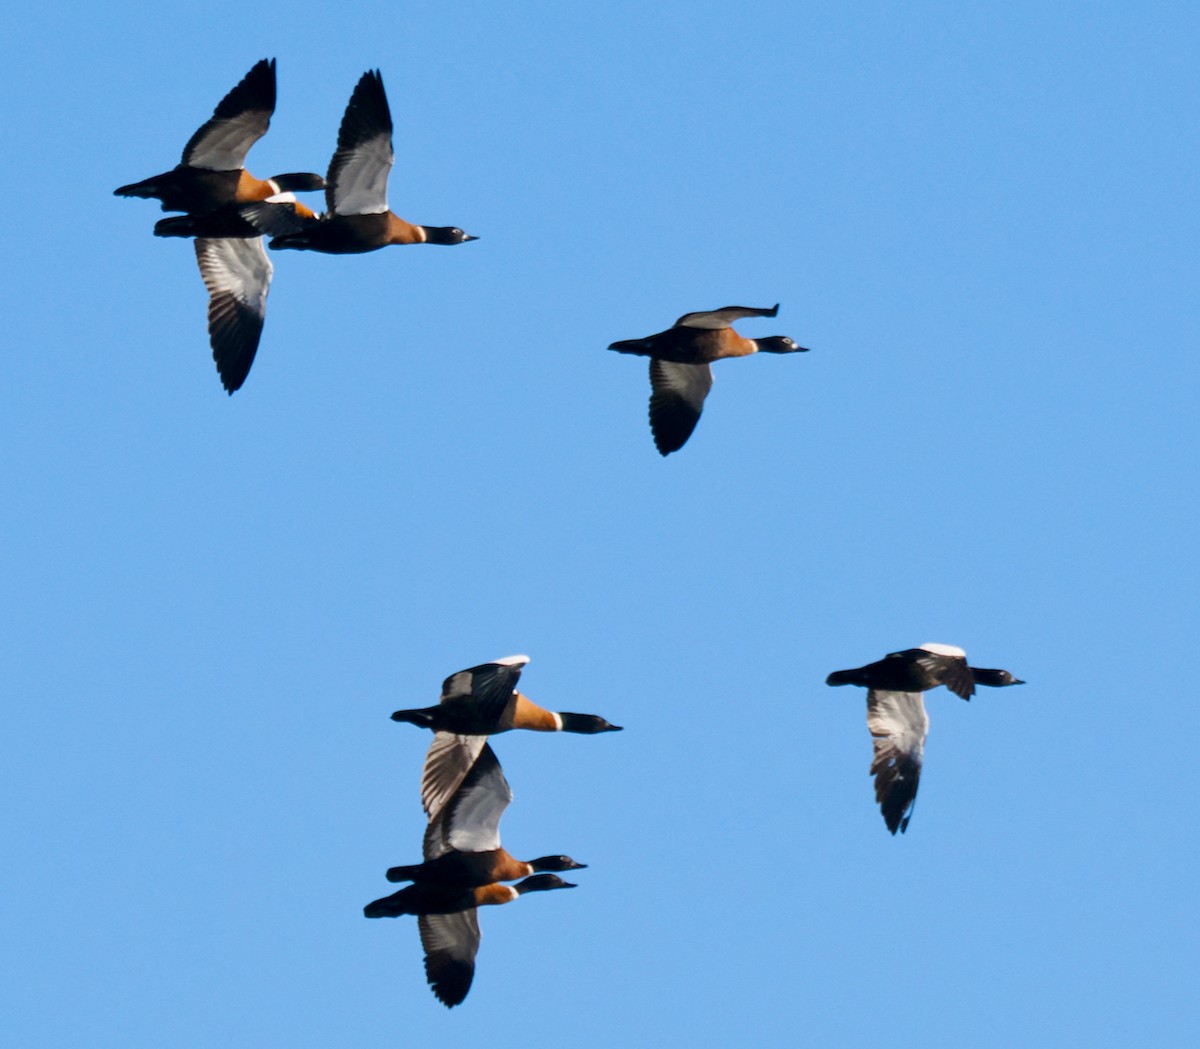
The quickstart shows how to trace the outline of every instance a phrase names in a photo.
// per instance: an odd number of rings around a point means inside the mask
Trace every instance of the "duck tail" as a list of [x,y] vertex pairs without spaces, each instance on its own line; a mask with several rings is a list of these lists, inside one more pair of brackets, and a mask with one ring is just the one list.
[[827,685],[835,686],[844,685],[865,685],[861,673],[860,669],[852,669],[833,672],[827,678]]
[[406,890],[402,890],[390,896],[373,901],[364,907],[364,917],[371,918],[394,917],[410,913],[410,909],[405,905],[404,894]]
[[137,183],[126,185],[114,190],[114,195],[128,197],[137,197],[149,199],[161,197],[162,191],[160,184],[161,176],[155,176]]
[[201,235],[194,216],[187,214],[160,219],[154,226],[154,235],[162,237],[191,237]]
[[433,715],[429,709],[397,710],[391,716],[391,720],[399,722],[410,723],[425,728],[433,728]]
[[648,340],[639,339],[614,342],[607,349],[622,353],[646,356],[650,355],[650,345]]
[[308,249],[311,245],[311,238],[305,231],[277,236],[270,240],[269,247],[274,250],[285,249]]
[[388,869],[386,877],[389,882],[395,883],[415,880],[420,870],[420,866],[413,866],[398,866]]

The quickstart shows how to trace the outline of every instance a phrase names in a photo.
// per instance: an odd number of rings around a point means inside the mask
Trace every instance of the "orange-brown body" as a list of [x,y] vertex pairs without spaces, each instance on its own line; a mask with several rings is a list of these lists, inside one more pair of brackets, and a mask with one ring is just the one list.
[[[297,232],[282,235],[272,243],[272,247],[296,247],[331,254],[352,254],[369,252],[391,245],[423,244],[427,238],[423,227],[409,223],[388,211],[379,213],[346,215],[334,213],[305,225]],[[312,215],[297,210],[298,215],[307,218]]]
[[703,365],[721,359],[745,356],[755,353],[758,349],[757,342],[740,336],[732,327],[708,328],[677,326],[646,338],[615,343],[611,348],[623,352],[681,364]]
[[558,715],[537,705],[519,692],[515,692],[500,721],[499,731],[510,729],[523,729],[537,731],[555,732],[561,730],[561,722]]
[[502,847],[492,850],[469,852],[453,850],[418,865],[390,869],[387,876],[390,881],[430,882],[449,888],[471,888],[496,882],[517,880],[534,873],[533,864],[515,858]]
[[504,904],[517,899],[519,894],[513,886],[500,884],[490,884],[475,888],[471,891],[474,898],[475,905],[479,906]]
[[160,199],[163,211],[180,211],[196,214],[211,212],[228,205],[265,200],[281,191],[272,181],[258,179],[244,169],[224,170],[210,170],[181,164],[170,171],[116,191],[118,195]]

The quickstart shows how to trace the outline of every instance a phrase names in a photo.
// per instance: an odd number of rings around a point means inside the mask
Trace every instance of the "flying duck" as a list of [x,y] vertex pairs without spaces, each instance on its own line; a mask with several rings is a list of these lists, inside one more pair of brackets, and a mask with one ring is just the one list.
[[[436,996],[449,1008],[462,1002],[471,986],[480,934],[475,907],[487,903],[504,903],[525,891],[540,888],[571,887],[566,883],[527,881],[513,888],[494,883],[526,877],[538,871],[562,871],[586,867],[566,856],[548,856],[526,862],[517,860],[500,846],[498,823],[513,795],[491,747],[484,743],[474,764],[449,801],[430,822],[423,839],[423,864],[389,869],[387,876],[391,882],[411,880],[416,884],[364,909],[369,918],[417,912],[427,978]],[[429,908],[456,907],[452,913],[434,913]]]
[[684,445],[696,427],[712,383],[711,362],[725,358],[746,356],[757,352],[782,353],[808,352],[788,337],[776,336],[755,340],[743,338],[731,326],[734,321],[750,317],[775,317],[779,308],[778,304],[769,309],[731,306],[714,311],[688,313],[678,319],[670,329],[645,338],[615,342],[607,348],[618,352],[648,357],[652,392],[649,405],[650,424],[656,448],[664,458]]
[[590,734],[622,730],[599,716],[546,710],[532,702],[515,688],[523,667],[530,661],[528,656],[516,655],[457,672],[444,681],[439,705],[417,709],[396,711],[390,716],[394,721],[411,723],[434,731],[466,736],[488,736],[513,729]]
[[448,1008],[461,1003],[469,991],[474,976],[474,962],[481,937],[477,914],[477,907],[509,903],[530,892],[577,887],[554,874],[546,873],[531,876],[514,885],[492,884],[470,888],[440,886],[429,882],[418,882],[390,896],[373,902],[363,908],[367,918],[393,917],[412,914],[418,916],[418,927],[425,954],[426,976],[435,994]]
[[[435,882],[443,886],[473,887],[500,881],[511,881],[539,872],[557,872],[586,868],[566,855],[546,856],[528,861],[517,860],[500,845],[499,821],[512,799],[511,789],[492,748],[484,742],[474,762],[449,799],[431,818],[424,839],[424,863],[390,868],[387,872],[388,881]],[[451,737],[464,742],[481,737]]]
[[307,217],[292,205],[259,203],[244,207],[240,213],[265,234],[272,235],[271,249],[293,248],[335,254],[367,253],[386,246],[421,243],[455,245],[478,239],[455,227],[435,227],[410,224],[388,209],[387,180],[394,161],[392,119],[379,70],[366,72],[360,79],[350,99],[340,127],[337,148],[330,163],[325,182],[327,209],[323,217]]
[[142,181],[117,188],[114,195],[159,199],[163,210],[188,212],[182,219],[163,219],[154,230],[160,236],[257,236],[257,232],[237,214],[238,205],[265,200],[281,193],[315,190],[324,187],[324,179],[313,173],[285,173],[264,181],[256,178],[243,168],[247,152],[266,132],[276,104],[275,59],[263,59],[224,97],[211,118],[194,133],[183,150],[181,163],[171,170]]
[[249,238],[195,238],[194,248],[201,275],[210,296],[208,307],[208,329],[213,357],[223,386],[230,395],[242,386],[254,361],[265,320],[266,302],[273,271],[260,236]]
[[243,385],[255,357],[261,335],[272,270],[257,230],[237,211],[240,204],[257,200],[287,201],[301,213],[315,214],[296,200],[293,191],[322,189],[325,180],[311,172],[280,175],[266,181],[254,178],[243,167],[247,151],[266,132],[276,104],[275,60],[261,60],[217,107],[212,118],[193,135],[184,150],[182,163],[169,172],[114,191],[118,195],[161,199],[163,210],[184,210],[187,214],[162,219],[154,226],[155,235],[195,237],[195,251],[202,278],[209,293],[208,322],[211,350],[224,388],[231,394]]
[[928,644],[888,655],[884,659],[859,668],[830,673],[826,684],[833,686],[852,684],[867,688],[867,725],[873,739],[874,756],[869,773],[875,777],[876,798],[891,834],[906,832],[917,794],[929,721],[923,702],[923,693],[942,684],[966,701],[974,694],[976,684],[994,687],[1025,684],[1006,670],[969,667],[963,649],[939,644]]

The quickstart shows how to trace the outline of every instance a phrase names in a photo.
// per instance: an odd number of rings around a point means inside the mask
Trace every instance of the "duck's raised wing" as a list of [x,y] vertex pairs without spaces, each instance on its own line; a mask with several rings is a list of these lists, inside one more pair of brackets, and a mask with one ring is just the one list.
[[777,315],[779,304],[778,303],[772,308],[756,308],[737,306],[727,306],[715,311],[702,311],[685,314],[674,323],[676,327],[685,327],[715,329],[730,327],[737,320],[750,317],[773,317]]
[[275,59],[263,59],[257,63],[225,97],[214,111],[213,117],[195,132],[183,150],[182,162],[192,167],[221,171],[235,170],[244,166],[246,155],[255,142],[265,134],[276,105],[276,86]]
[[380,73],[376,70],[364,73],[353,92],[340,126],[337,149],[331,161],[326,178],[327,211],[343,215],[374,214],[388,212],[387,183],[394,160],[392,141],[393,125]]

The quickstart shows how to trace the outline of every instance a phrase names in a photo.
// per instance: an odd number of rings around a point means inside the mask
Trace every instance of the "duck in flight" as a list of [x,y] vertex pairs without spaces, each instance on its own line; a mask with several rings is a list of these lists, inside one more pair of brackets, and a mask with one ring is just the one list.
[[652,391],[649,406],[650,425],[656,447],[663,457],[683,447],[695,428],[712,384],[711,362],[721,359],[746,356],[759,352],[783,354],[808,351],[786,336],[774,336],[755,340],[742,337],[731,326],[741,318],[777,316],[777,304],[770,309],[730,306],[714,311],[688,313],[678,319],[670,329],[645,338],[615,342],[608,347],[612,351],[650,358],[649,372]]
[[590,734],[623,730],[600,716],[550,711],[535,704],[515,689],[529,656],[516,655],[456,672],[445,679],[439,703],[434,706],[393,712],[391,719],[434,730],[435,736],[426,758],[422,779],[422,802],[431,819],[451,796],[472,766],[489,736],[515,729]]
[[[461,1003],[470,989],[481,937],[477,914],[478,906],[508,903],[526,892],[575,887],[555,875],[534,873],[585,868],[568,856],[548,856],[529,861],[516,860],[500,845],[499,822],[513,794],[491,747],[484,743],[475,761],[454,792],[427,827],[423,845],[424,863],[390,869],[386,875],[391,882],[411,880],[415,884],[366,906],[366,917],[390,917],[406,914],[417,914],[427,979],[438,999],[449,1008]],[[525,879],[513,887],[498,883],[519,878]]]
[[364,253],[392,245],[421,244],[455,245],[478,239],[455,227],[436,227],[411,224],[388,209],[387,182],[394,160],[392,119],[379,70],[366,72],[360,79],[350,99],[339,130],[337,147],[325,178],[327,210],[323,216],[311,217],[290,204],[260,203],[242,207],[241,214],[261,232],[272,236],[271,249],[292,248],[334,254]]
[[266,301],[273,273],[258,231],[240,215],[239,206],[256,200],[285,201],[300,214],[315,215],[295,199],[294,192],[322,189],[325,181],[314,173],[285,174],[261,181],[244,168],[247,152],[267,130],[276,105],[276,60],[262,59],[221,101],[210,120],[197,130],[184,149],[182,162],[170,171],[115,190],[116,195],[160,199],[163,210],[187,212],[160,220],[153,229],[157,236],[194,237],[196,260],[209,295],[208,326],[211,350],[223,386],[230,395],[243,385],[256,355],[265,320]]
[[867,688],[867,724],[873,740],[874,754],[869,773],[875,777],[876,798],[890,833],[906,832],[917,794],[929,724],[922,693],[941,685],[968,701],[978,684],[993,687],[1025,684],[1006,670],[969,667],[965,652],[959,647],[937,644],[928,644],[891,654],[863,667],[831,673],[827,679],[828,686],[855,685]]
[[264,201],[281,193],[309,191],[324,188],[324,180],[315,173],[286,173],[264,180],[255,177],[243,167],[249,149],[267,132],[276,104],[276,60],[261,59],[216,107],[212,117],[193,134],[184,148],[181,162],[172,170],[115,190],[114,195],[158,199],[163,211],[180,211],[188,214],[180,219],[164,219],[154,229],[159,236],[257,236],[257,232],[240,217],[237,207],[256,201]]

